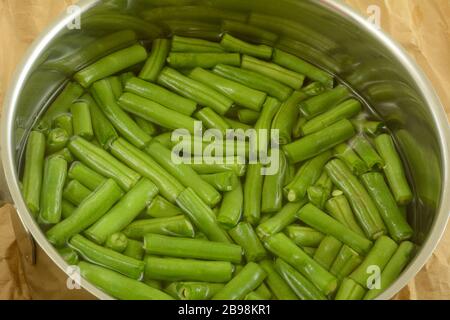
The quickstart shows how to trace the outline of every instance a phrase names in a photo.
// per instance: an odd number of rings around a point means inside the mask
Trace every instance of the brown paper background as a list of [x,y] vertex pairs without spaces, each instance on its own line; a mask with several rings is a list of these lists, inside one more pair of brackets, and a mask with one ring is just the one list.
[[[449,116],[450,110],[450,0],[346,0],[347,3],[366,16],[368,5],[378,5],[381,10],[381,27],[402,45],[424,70],[439,94]],[[7,205],[0,209],[0,299],[92,299],[90,295],[81,290],[66,290],[66,277],[49,259],[40,249],[37,254],[37,266],[30,265],[30,242],[19,221],[12,206]],[[5,91],[17,64],[30,44],[48,24],[53,19],[69,5],[77,1],[65,0],[0,0],[0,28],[1,32],[0,45],[0,106],[2,105]],[[450,229],[447,232],[429,261],[415,278],[397,295],[396,299],[450,299]]]

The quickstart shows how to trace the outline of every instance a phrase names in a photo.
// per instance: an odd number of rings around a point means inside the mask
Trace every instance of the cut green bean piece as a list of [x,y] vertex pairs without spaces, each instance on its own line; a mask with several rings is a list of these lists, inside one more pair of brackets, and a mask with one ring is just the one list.
[[171,203],[162,197],[158,195],[150,202],[151,203],[147,206],[146,213],[147,215],[154,218],[160,218],[171,217],[179,215],[183,214],[182,213],[181,209]]
[[39,220],[46,224],[55,224],[61,221],[62,207],[62,195],[67,173],[67,161],[61,157],[51,157],[46,160],[45,165],[41,196]]
[[47,231],[46,235],[49,241],[56,246],[61,246],[72,236],[84,230],[99,219],[119,200],[123,193],[119,186],[112,179],[108,179],[81,203],[73,213],[66,219],[57,224]]
[[70,114],[62,114],[54,118],[53,122],[55,128],[59,128],[65,130],[69,137],[71,137],[73,134],[73,130],[72,115]]
[[63,198],[61,205],[61,209],[62,219],[65,219],[72,215],[76,208],[73,204],[68,201],[64,199]]
[[254,293],[260,296],[262,299],[263,300],[267,300],[271,299],[273,295],[272,293],[265,283],[262,283],[258,288],[254,290]]
[[235,173],[231,172],[224,172],[220,173],[203,175],[200,176],[203,180],[213,186],[219,191],[224,192],[228,192],[233,190],[238,187],[239,181],[239,180]]
[[298,225],[289,225],[285,230],[285,232],[290,239],[297,245],[301,247],[310,247],[314,248],[318,247],[321,242],[325,236],[324,234],[312,228]]
[[239,264],[242,259],[242,248],[238,245],[227,243],[213,242],[211,241],[195,239],[170,237],[156,234],[148,234],[144,236],[144,248],[147,253],[153,255],[173,257],[220,261],[227,261]]
[[302,127],[307,121],[307,119],[302,116],[299,116],[292,129],[292,136],[293,138],[298,139],[302,137],[303,136]]
[[232,36],[232,35],[225,33],[222,38],[220,45],[227,51],[232,52],[236,52],[241,54],[245,54],[259,58],[268,60],[272,58],[273,48],[266,45],[256,45],[248,43]]
[[174,203],[177,197],[184,188],[182,184],[162,167],[151,157],[146,153],[140,150],[124,140],[120,138],[111,144],[111,153],[128,166],[132,168],[153,182],[158,188],[162,196],[173,203]]
[[238,130],[236,129],[241,129],[245,131],[246,130],[251,129],[251,126],[248,125],[240,122],[233,119],[227,118],[228,117],[223,117],[223,118],[231,127],[233,129]]
[[111,89],[111,90],[113,93],[114,98],[117,100],[123,92],[122,83],[119,77],[117,76],[112,76],[105,79],[109,82]]
[[304,75],[300,74],[284,68],[276,64],[260,60],[247,55],[242,56],[242,68],[260,73],[264,75],[282,83],[294,89],[300,89],[303,85],[305,77]]
[[335,300],[360,300],[364,297],[365,291],[364,287],[361,286],[353,280],[349,278],[345,278],[342,282],[342,283],[335,297]]
[[388,181],[390,187],[398,204],[401,205],[405,205],[411,202],[413,195],[407,179],[405,175],[405,171],[400,157],[396,149],[392,139],[388,134],[379,135],[375,140],[375,144],[378,152],[383,159],[385,164],[383,169]]
[[322,93],[326,90],[325,86],[322,83],[318,82],[313,82],[308,85],[304,87],[303,87],[301,91],[305,93],[308,97],[313,97],[318,95]]
[[267,275],[265,271],[257,264],[253,262],[249,262],[241,271],[218,292],[213,296],[212,300],[240,300],[244,298],[249,293],[256,289],[260,285],[261,285]]
[[209,129],[217,129],[221,131],[223,133],[225,133],[227,129],[230,129],[231,127],[221,116],[216,113],[210,108],[203,108],[194,114],[194,117],[201,121],[204,126]]
[[349,120],[344,119],[326,128],[295,141],[282,147],[290,162],[297,163],[306,160],[332,148],[349,139],[355,134],[355,129]]
[[297,214],[298,218],[309,226],[325,234],[330,235],[347,245],[359,253],[364,254],[368,252],[372,246],[372,242],[369,240],[354,232],[313,205],[307,204]]
[[350,93],[347,87],[340,85],[333,89],[325,92],[317,96],[309,98],[308,100],[304,101],[300,104],[300,109],[302,113],[308,120],[330,109],[349,97]]
[[64,148],[60,150],[59,151],[52,154],[48,157],[56,157],[58,156],[64,158],[67,162],[69,164],[73,162],[74,161],[74,157],[73,156],[69,150],[68,148]]
[[139,220],[133,222],[126,227],[123,231],[124,234],[131,239],[140,240],[147,234],[151,233],[177,237],[189,237],[193,238],[195,234],[194,229],[191,223],[183,216],[173,216],[175,217],[159,218]]
[[269,300],[267,299],[255,291],[252,291],[245,296],[243,300],[251,300],[256,301],[265,300]]
[[264,244],[268,250],[288,263],[301,273],[318,288],[323,294],[327,295],[335,291],[337,287],[337,282],[336,278],[322,267],[302,250],[298,247],[283,233],[279,233],[265,239]]
[[230,109],[233,104],[233,100],[214,90],[198,81],[192,79],[185,76],[173,69],[165,67],[158,78],[158,83],[189,99],[195,101],[202,106],[209,107],[221,115],[223,115]]
[[108,77],[140,62],[144,61],[147,57],[147,53],[144,47],[140,45],[135,45],[111,54],[101,59],[75,74],[74,79],[81,84],[84,88],[88,88],[93,83],[98,80]]
[[[237,182],[236,187],[231,191],[224,193],[219,213],[217,216],[218,223],[228,229],[236,226],[240,219],[242,215],[243,199],[243,191],[241,182],[238,179]],[[233,173],[234,177],[236,175]]]
[[357,129],[359,133],[363,133],[372,137],[373,137],[380,133],[384,126],[384,123],[379,121],[370,121],[363,119],[360,120],[358,119],[354,120],[352,120],[352,121],[354,125]]
[[147,82],[141,79],[133,77],[126,81],[125,86],[125,91],[138,95],[153,101],[160,104],[165,107],[183,114],[189,116],[193,114],[197,107],[197,103],[195,101],[185,98],[174,93],[162,87],[152,83]]
[[351,147],[344,143],[339,145],[334,148],[336,157],[345,162],[345,163],[351,170],[355,175],[359,176],[367,172],[369,169],[365,162],[355,153]]
[[155,39],[152,43],[152,49],[150,54],[138,77],[148,81],[155,82],[159,74],[165,65],[166,59],[169,53],[170,47],[170,40],[166,39]]
[[68,174],[68,178],[79,181],[83,185],[92,191],[102,184],[106,179],[106,178],[99,174],[95,171],[86,166],[80,162],[76,161],[77,162],[73,162],[69,169]]
[[400,242],[409,239],[413,234],[413,230],[400,210],[392,194],[381,173],[373,172],[364,174],[361,178],[364,185],[374,201],[389,232],[389,234],[395,241]]
[[386,236],[381,236],[375,243],[373,247],[363,261],[358,267],[357,269],[353,271],[349,277],[364,287],[369,288],[372,284],[368,281],[374,273],[378,271],[382,272],[389,261],[395,252],[398,248],[398,246],[393,240]]
[[143,177],[131,190],[126,193],[118,203],[107,213],[93,225],[85,231],[86,236],[93,241],[99,244],[103,244],[110,236],[122,230],[127,226],[145,209],[148,204],[158,192],[158,187],[149,180]]
[[29,136],[28,139],[25,156],[25,166],[22,180],[23,186],[23,194],[24,200],[27,206],[32,213],[32,214],[37,215],[40,209],[40,202],[42,182],[43,178],[45,150],[46,145],[45,141],[45,137],[43,133],[36,131],[32,131]]
[[296,215],[302,206],[306,204],[307,200],[304,198],[298,202],[292,203],[288,203],[277,213],[263,222],[258,226],[256,230],[258,235],[261,239],[275,234],[282,231],[286,227],[296,221]]
[[79,266],[82,276],[90,282],[112,296],[119,299],[126,300],[173,300],[173,298],[160,290],[153,288],[139,281],[134,280],[122,275],[121,274],[93,264],[88,263],[83,261],[79,263]]
[[165,289],[172,292],[173,290],[175,297],[181,300],[207,300],[211,299],[214,295],[224,287],[224,284],[217,283],[201,282],[174,282],[169,285],[170,288]]
[[131,239],[128,239],[126,248],[123,252],[124,255],[131,257],[138,260],[142,260],[144,256],[145,253],[142,242]]
[[330,198],[333,187],[333,184],[327,173],[324,171],[320,177],[316,182],[314,186],[308,187],[307,192],[308,198],[311,203],[321,209],[323,209],[327,200]]
[[177,204],[189,218],[198,229],[206,235],[209,240],[219,242],[232,243],[228,235],[219,225],[213,212],[191,188],[187,188],[182,192],[181,192],[177,199]]
[[55,128],[50,131],[47,136],[47,140],[46,151],[47,154],[53,154],[65,148],[69,140],[69,136],[67,132],[63,129],[59,128]]
[[264,269],[267,275],[265,282],[270,289],[278,300],[296,300],[298,299],[296,295],[289,286],[278,273],[275,269],[273,263],[269,260],[264,260],[260,262],[260,266]]
[[167,61],[170,67],[178,69],[189,69],[198,67],[207,69],[212,68],[218,64],[223,64],[235,66],[240,66],[241,60],[239,53],[185,53],[173,52],[168,55]]
[[313,256],[314,260],[318,262],[321,266],[328,270],[329,270],[331,266],[336,258],[342,246],[341,242],[335,238],[331,236],[326,236],[321,242],[318,247]]
[[168,258],[163,258],[151,256],[147,256],[145,260],[145,278],[167,281],[200,281],[218,283],[222,283],[227,282],[232,278],[233,266],[230,262],[222,261],[207,261],[190,259]]
[[302,125],[302,131],[304,135],[307,135],[321,130],[332,124],[333,124],[343,119],[349,119],[357,115],[361,111],[362,107],[359,101],[354,99],[350,99],[338,105],[332,109],[313,118]]
[[248,41],[254,41],[258,43],[263,43],[267,45],[273,45],[277,41],[278,37],[275,33],[241,22],[230,20],[223,20],[222,22],[221,29],[222,31],[240,38],[242,38]]
[[79,262],[79,257],[76,251],[69,247],[63,247],[65,248],[57,249],[58,252],[65,261],[71,266],[77,265]]
[[229,233],[234,241],[238,244],[243,248],[245,257],[247,262],[256,262],[261,260],[266,257],[267,253],[259,239],[256,234],[253,228],[249,223],[245,222],[241,222],[235,227],[229,231]]
[[263,181],[264,177],[261,172],[262,168],[261,162],[256,164],[249,164],[247,170],[246,177],[244,185],[244,196],[243,215],[244,219],[252,225],[256,225],[260,221],[261,215],[261,204]]
[[347,199],[344,195],[340,195],[333,197],[328,200],[325,205],[326,211],[335,219],[353,231],[357,233],[362,236],[366,236],[364,232],[359,225],[354,216],[353,212]]
[[124,252],[127,247],[128,243],[128,239],[123,233],[119,232],[109,235],[105,243],[105,247],[117,252],[122,253]]
[[138,116],[133,116],[132,118],[136,123],[146,134],[150,136],[154,136],[158,132],[158,128],[156,125],[149,121]]
[[[265,152],[274,143],[270,143],[272,139],[278,146],[278,142],[276,137],[272,137],[271,126],[277,113],[281,107],[279,102],[275,98],[267,97],[266,101],[263,106],[260,116],[254,127],[259,136],[258,146],[254,149]],[[266,136],[261,136],[264,134],[264,130],[266,130]],[[260,157],[264,157],[260,153]],[[278,134],[278,138],[281,136]]]
[[278,169],[276,173],[271,175],[266,175],[264,178],[263,188],[262,190],[261,211],[264,213],[274,213],[280,211],[282,207],[283,201],[283,189],[285,178],[287,163],[284,153],[279,152],[278,163]]
[[265,92],[269,95],[274,97],[281,101],[285,101],[292,93],[292,89],[288,86],[282,83],[264,75],[257,72],[240,68],[227,65],[220,64],[214,67],[213,72],[223,77],[240,83],[250,88],[260,91]]
[[92,126],[90,110],[88,104],[84,102],[77,102],[71,105],[71,111],[73,118],[73,128],[74,134],[82,137],[88,140],[90,140],[93,138],[94,134]]
[[199,174],[212,174],[230,171],[235,173],[239,178],[245,175],[247,168],[244,160],[238,157],[228,157],[221,159],[217,162],[214,158],[210,159],[205,157],[199,158],[194,157],[189,165]]
[[341,160],[336,159],[329,162],[325,167],[328,174],[333,181],[333,183],[343,191],[351,205],[354,213],[360,225],[368,238],[373,240],[386,233],[386,228],[376,206],[364,187]]
[[76,206],[80,205],[91,193],[91,190],[90,190],[79,182],[80,181],[74,180],[69,181],[64,188],[62,196],[63,196],[63,198],[71,203]]
[[238,118],[240,122],[251,125],[256,123],[260,116],[260,112],[249,109],[239,109],[237,112]]
[[220,53],[225,51],[219,43],[196,38],[183,37],[174,35],[172,39],[172,43],[171,50],[173,52],[193,52],[214,53]]
[[305,277],[288,264],[281,259],[278,258],[275,263],[275,267],[278,272],[287,283],[290,287],[301,300],[327,300],[326,296],[311,282]]
[[374,288],[368,291],[366,295],[364,296],[364,300],[368,300],[375,299],[378,295],[389,287],[401,273],[406,266],[410,261],[412,257],[415,247],[413,243],[407,241],[401,243],[398,248],[385,267],[381,274],[380,279],[381,285],[379,289]]
[[384,162],[382,158],[378,154],[368,140],[361,136],[357,136],[351,140],[349,144],[356,152],[366,164],[370,169],[377,168],[383,168]]
[[332,88],[334,81],[333,76],[309,63],[293,55],[275,48],[274,52],[273,61],[277,64],[284,67],[304,75],[313,80],[320,82],[328,88]]
[[362,257],[355,251],[346,245],[343,245],[339,252],[330,269],[330,272],[336,276],[340,280],[346,277],[352,273],[362,262]]

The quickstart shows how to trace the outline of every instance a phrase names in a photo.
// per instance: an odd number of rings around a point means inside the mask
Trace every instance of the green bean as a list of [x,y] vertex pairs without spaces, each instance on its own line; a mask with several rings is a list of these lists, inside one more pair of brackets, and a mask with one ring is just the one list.
[[338,122],[339,120],[351,118],[356,115],[360,112],[362,107],[360,102],[354,99],[350,99],[338,105],[332,109],[315,117],[303,124],[302,129],[303,134],[306,135],[319,131],[334,123]]
[[267,299],[258,293],[257,294],[256,290],[249,293],[245,296],[243,300],[252,300],[256,301],[265,300],[269,300]]
[[201,83],[185,76],[173,69],[165,67],[158,78],[158,83],[170,89],[183,96],[192,100],[205,107],[209,107],[221,115],[223,115],[230,109],[234,102],[229,98]]
[[324,208],[326,202],[330,197],[333,188],[333,184],[331,180],[328,176],[324,171],[320,177],[314,185],[307,188],[307,193],[309,201],[314,205],[322,209]]
[[328,270],[329,270],[336,258],[342,246],[341,242],[335,238],[331,236],[327,236],[323,238],[313,256],[314,260],[318,262],[321,266]]
[[362,259],[360,255],[355,251],[346,245],[343,245],[339,252],[330,269],[330,272],[336,276],[340,280],[341,280],[351,274],[356,268],[358,266],[362,263]]
[[191,188],[187,188],[182,192],[181,192],[177,199],[177,204],[189,218],[198,229],[206,235],[209,240],[219,242],[232,243],[226,232],[222,229],[220,227],[216,220],[214,213],[212,211]]
[[213,242],[211,241],[195,239],[170,237],[156,234],[146,234],[144,237],[144,248],[147,254],[172,257],[220,261],[227,261],[239,264],[242,259],[242,248],[238,245],[227,243]]
[[248,41],[255,41],[258,43],[263,43],[267,45],[273,45],[277,41],[278,37],[276,34],[260,28],[241,22],[230,20],[222,20],[221,30],[226,33],[231,34],[238,37],[243,38]]
[[72,115],[70,114],[62,114],[54,118],[53,122],[55,128],[59,128],[65,130],[68,136],[71,137],[73,134],[73,130]]
[[288,285],[281,277],[277,272],[274,267],[272,262],[268,260],[264,260],[260,262],[260,266],[264,269],[267,275],[265,282],[270,289],[278,300],[297,300],[297,296]]
[[65,248],[57,249],[57,250],[60,255],[70,266],[77,265],[79,262],[79,258],[77,253],[76,252],[76,251],[69,247],[63,247]]
[[82,276],[90,282],[115,298],[126,300],[173,300],[172,297],[157,289],[151,287],[141,282],[129,278],[118,273],[99,266],[82,261],[78,264]]
[[355,153],[351,147],[344,143],[342,143],[335,147],[334,152],[335,150],[336,157],[345,162],[347,165],[355,175],[359,176],[364,173],[366,173],[369,169],[365,162]]
[[[259,295],[262,299],[263,300],[267,300],[271,299],[273,295],[272,293],[265,283],[263,282],[258,288],[253,291],[255,294]],[[261,300],[260,298],[259,300]]]
[[303,136],[302,130],[302,126],[307,122],[307,119],[302,116],[299,116],[292,129],[292,137],[296,139],[298,139]]
[[398,242],[409,239],[413,234],[413,230],[401,212],[394,198],[381,173],[372,172],[364,174],[361,178],[364,185],[373,199],[388,230],[391,237]]
[[170,41],[167,39],[155,39],[152,43],[152,49],[150,54],[146,62],[139,75],[139,78],[152,82],[156,81],[159,74],[165,65],[166,59],[169,53],[170,47]]
[[386,228],[375,204],[363,186],[342,161],[336,159],[329,162],[325,167],[327,172],[335,185],[341,189],[349,200],[355,215],[360,225],[368,238],[375,239],[386,233]]
[[297,107],[299,103],[308,97],[304,92],[300,91],[295,91],[281,106],[272,122],[272,129],[279,130],[280,134],[280,144],[287,144],[291,142],[292,132],[295,125],[295,122],[298,116],[298,109]]
[[64,158],[67,162],[69,164],[73,162],[74,160],[74,159],[71,153],[68,148],[64,148],[60,150],[59,151],[52,154],[48,157],[56,157],[58,156]]
[[264,75],[282,83],[296,90],[302,87],[305,79],[304,75],[300,74],[284,68],[276,64],[264,61],[251,57],[245,54],[242,58],[242,68],[260,73]]
[[302,247],[302,250],[311,257],[314,257],[314,255],[317,250],[317,248],[307,247]]
[[148,204],[158,192],[158,188],[149,179],[142,178],[131,190],[126,193],[118,203],[107,213],[94,224],[85,231],[86,236],[93,241],[99,244],[103,244],[107,240],[109,236],[122,230],[128,225],[145,209]]
[[231,127],[233,129],[238,130],[236,129],[241,129],[245,131],[252,128],[251,127],[251,126],[242,123],[233,119],[227,118],[228,117],[223,117],[223,118]]
[[228,79],[206,70],[200,68],[196,68],[189,73],[189,77],[212,88],[242,106],[257,111],[259,111],[262,107],[267,95],[264,92],[252,89],[241,84]]
[[226,228],[232,228],[236,226],[240,219],[242,214],[243,200],[243,191],[241,182],[238,179],[236,186],[233,190],[224,193],[219,213],[217,216],[217,220],[219,224]]
[[239,121],[245,124],[255,124],[259,118],[260,116],[260,112],[249,109],[239,109],[237,112],[238,117]]
[[271,126],[277,113],[281,108],[280,104],[275,98],[267,97],[266,101],[263,106],[260,116],[254,127],[258,134],[264,133],[264,130],[267,130],[267,133],[263,141],[258,141],[258,145],[257,150],[261,150],[263,151],[269,149],[269,141],[273,139],[271,132]]
[[293,55],[275,48],[274,52],[273,61],[277,64],[286,68],[305,75],[309,78],[316,81],[320,82],[328,88],[332,88],[334,83],[333,76],[309,63]]
[[171,203],[162,197],[158,195],[150,202],[151,203],[147,206],[146,213],[147,215],[154,218],[159,218],[170,217],[178,215],[181,215],[182,213],[181,209]]
[[136,123],[147,135],[152,136],[156,135],[158,131],[158,129],[156,125],[149,121],[138,116],[133,116],[132,118]]
[[50,157],[45,161],[45,165],[40,204],[39,220],[46,224],[56,224],[61,220],[62,206],[62,195],[67,173],[67,161],[61,157]]
[[335,297],[335,300],[360,300],[364,297],[365,292],[364,288],[350,278],[345,278],[342,282],[342,283]]
[[266,250],[264,248],[251,225],[246,222],[240,222],[237,226],[230,230],[229,233],[234,241],[238,244],[243,248],[245,257],[247,262],[256,262],[261,260],[267,256]]
[[261,217],[261,204],[263,181],[264,177],[261,172],[262,168],[261,162],[254,164],[249,164],[247,170],[246,177],[244,185],[244,194],[243,215],[244,219],[252,225],[256,225],[259,221]]
[[144,47],[140,45],[134,45],[132,46],[115,52],[101,59],[78,72],[74,75],[74,79],[78,82],[85,88],[87,88],[96,81],[112,75],[138,63],[144,61],[147,57],[147,53]]
[[138,148],[142,148],[146,146],[152,138],[144,132],[134,121],[118,104],[112,92],[110,84],[107,80],[101,80],[96,82],[92,86],[92,93],[95,100],[106,116],[124,138],[125,138]]
[[233,190],[238,187],[239,181],[239,180],[236,174],[232,172],[221,172],[221,173],[201,175],[200,177],[206,182],[216,188],[216,190],[223,192],[228,192]]
[[323,294],[327,295],[335,290],[337,286],[337,279],[311,258],[301,249],[294,244],[287,236],[281,233],[278,233],[265,239],[264,243],[267,249],[274,254],[288,263],[301,273],[318,288]]
[[282,207],[283,201],[283,189],[285,178],[287,163],[284,153],[280,152],[279,154],[278,163],[278,169],[276,173],[272,175],[265,175],[264,180],[262,191],[261,210],[264,213],[274,213],[280,211]]
[[354,232],[316,207],[310,204],[307,204],[299,211],[297,215],[299,219],[309,226],[327,235],[333,236],[338,240],[347,245],[359,253],[366,254],[372,246],[372,242],[369,240]]
[[75,180],[71,180],[71,181],[67,183],[62,193],[63,199],[68,201],[74,205],[77,206],[81,204],[91,193],[91,190],[90,190],[79,182],[80,181]]
[[172,35],[195,38],[200,38],[213,41],[218,41],[220,38],[220,26],[216,23],[211,23],[197,20],[176,19],[164,20],[163,23],[170,31]]
[[183,114],[190,116],[196,110],[197,106],[196,102],[178,95],[162,87],[152,83],[147,82],[135,77],[133,77],[126,81],[125,86],[125,91],[141,96],[145,98],[153,101],[165,107]]
[[132,239],[128,239],[126,248],[123,252],[124,255],[131,257],[138,260],[142,260],[144,256],[145,252],[143,248],[143,244],[139,241],[137,241]]
[[173,68],[180,69],[189,69],[198,67],[208,69],[213,67],[218,64],[225,64],[235,66],[240,66],[241,62],[240,54],[236,53],[201,53],[173,52],[169,54],[167,59],[168,65]]
[[350,229],[354,232],[362,236],[365,236],[365,234],[355,219],[353,212],[347,199],[344,195],[340,195],[333,197],[328,200],[325,205],[326,210],[331,216],[342,224]]
[[350,93],[347,87],[340,85],[333,89],[325,92],[317,96],[309,98],[308,100],[303,101],[300,105],[300,110],[302,113],[308,120],[320,114],[337,105],[341,102],[349,97]]
[[344,119],[328,127],[319,131],[309,135],[289,144],[283,146],[284,151],[291,162],[295,163],[306,160],[332,148],[349,139],[356,133],[350,121]]
[[71,105],[71,111],[73,118],[73,128],[74,134],[82,137],[88,140],[92,139],[94,135],[92,126],[90,110],[88,104],[84,102],[77,102]]
[[63,198],[61,205],[61,209],[62,219],[65,219],[72,215],[76,208],[73,204],[68,201],[64,199]]
[[292,182],[294,180],[296,173],[297,170],[296,165],[289,162],[288,161],[286,171],[284,184],[285,186]]
[[80,137],[73,137],[69,144],[69,149],[76,157],[79,160],[93,170],[105,177],[114,179],[119,185],[119,186],[125,190],[131,189],[137,182],[140,178],[139,174],[116,159],[107,152]]
[[145,235],[149,233],[153,233],[171,236],[182,237],[194,237],[195,233],[192,224],[183,216],[172,216],[174,217],[160,218],[138,220],[133,222],[126,227],[123,232],[127,237],[133,239],[138,240],[142,239]]
[[[173,288],[174,294],[178,299],[183,300],[207,300],[211,299],[214,295],[224,287],[224,285],[220,283],[196,282],[173,282],[168,286]],[[169,288],[165,290],[170,290]]]
[[246,295],[256,289],[260,285],[261,285],[267,275],[265,271],[257,264],[253,262],[249,262],[245,267],[218,292],[213,296],[212,300],[239,300],[243,299]]
[[22,179],[23,187],[23,197],[26,204],[32,214],[37,215],[40,209],[40,199],[43,176],[44,166],[45,149],[46,145],[45,141],[45,137],[43,133],[36,131],[32,131],[29,136],[28,139],[25,156],[25,166]]
[[384,161],[385,164],[383,169],[388,181],[390,187],[398,204],[401,205],[405,205],[411,202],[413,195],[405,175],[405,171],[399,155],[396,150],[392,138],[386,134],[382,134],[375,139],[375,144],[378,152]]
[[[136,78],[134,73],[132,72],[124,72],[126,73],[122,73],[119,77],[121,81],[123,89],[125,89],[126,85],[127,82],[131,79]],[[137,79],[139,79],[138,77]]]
[[368,281],[373,271],[369,270],[374,266],[378,268],[381,273],[395,252],[398,248],[398,246],[393,240],[386,236],[382,236],[378,239],[377,239],[373,247],[363,261],[358,267],[357,269],[353,271],[349,277],[364,287],[369,287],[370,285]]
[[153,140],[158,142],[167,148],[171,148],[172,146],[172,140],[171,142],[172,136],[172,132],[165,132],[153,138]]
[[259,225],[256,230],[260,238],[264,238],[275,234],[282,231],[286,227],[296,221],[296,215],[302,206],[306,204],[306,199],[302,199],[298,202],[292,203],[288,203],[277,213]]
[[230,171],[235,173],[239,178],[245,175],[247,167],[242,159],[238,157],[225,157],[216,162],[214,157],[210,159],[206,157],[198,158],[194,157],[189,165],[199,174],[212,174]]
[[111,144],[111,153],[124,163],[138,172],[143,176],[151,180],[158,188],[161,194],[169,201],[174,202],[179,194],[184,188],[182,184],[162,167],[151,157],[146,153],[138,149],[124,140],[120,138]]
[[301,247],[310,247],[314,248],[318,247],[321,242],[325,236],[324,234],[312,228],[293,224],[286,227],[285,232],[290,239],[297,245]]
[[105,79],[109,82],[111,89],[111,90],[113,93],[114,98],[117,100],[123,92],[122,83],[119,77],[117,76],[112,76]]
[[380,133],[385,124],[379,121],[370,121],[363,119],[360,120],[356,119],[357,120],[352,120],[352,121],[354,125],[357,129],[359,133],[363,133],[370,136],[375,136]]
[[57,128],[50,130],[47,136],[46,147],[46,153],[49,154],[53,154],[63,149],[67,144],[69,140],[69,135],[64,129],[58,128]]
[[76,83],[70,81],[64,88],[63,90],[53,102],[46,111],[39,123],[37,127],[39,130],[43,130],[45,131],[49,129],[54,119],[61,114],[68,113],[70,108],[70,105],[78,99],[82,95],[84,91],[82,87]]
[[349,144],[356,152],[364,162],[365,162],[369,169],[377,168],[381,168],[384,166],[384,162],[382,158],[378,154],[370,143],[370,142],[366,140],[363,136],[357,136],[351,140]]
[[105,243],[105,247],[114,251],[121,253],[123,253],[127,247],[128,243],[128,239],[124,234],[120,232],[116,232],[108,236]]
[[302,167],[298,171],[294,178],[289,184],[284,187],[284,191],[287,198],[290,202],[296,202],[305,197],[308,187],[315,184],[322,174],[323,168],[327,162],[331,159],[332,155],[332,151],[326,151],[321,154],[304,163]]
[[168,258],[163,258],[151,256],[147,256],[145,260],[145,278],[167,281],[197,281],[219,283],[227,282],[232,278],[233,266],[230,262],[222,261],[207,261],[190,259]]
[[311,282],[304,276],[298,272],[292,267],[281,259],[278,258],[275,263],[275,267],[278,272],[287,283],[290,287],[301,300],[327,300],[326,296]]
[[174,35],[172,39],[172,43],[171,52],[189,52],[210,53],[220,53],[225,51],[219,43],[209,41],[201,39],[185,37]]
[[113,206],[115,202],[119,200],[123,193],[119,186],[112,179],[108,179],[80,204],[70,217],[60,222],[47,231],[46,235],[49,241],[56,246],[60,246],[66,242],[69,238],[85,229],[94,223],[99,219]]
[[369,290],[364,297],[364,300],[369,300],[374,299],[382,292],[390,286],[400,274],[411,259],[415,247],[413,243],[407,241],[401,243],[383,270],[380,277],[381,285],[379,289],[374,288]]
[[221,199],[221,195],[210,184],[206,182],[189,166],[183,163],[174,163],[171,158],[172,155],[171,150],[167,149],[157,142],[153,142],[146,148],[146,152],[162,166],[166,170],[185,186],[193,189],[206,204],[212,207],[219,203]]
[[106,179],[101,175],[86,166],[80,162],[76,161],[70,167],[68,173],[68,178],[79,181],[83,185],[89,189],[93,191],[94,190],[103,183]]
[[210,108],[203,108],[194,114],[194,117],[201,121],[204,126],[209,129],[217,129],[224,133],[225,133],[226,130],[231,128],[231,126],[220,116],[216,113]]
[[222,38],[220,45],[227,51],[231,52],[235,52],[248,55],[267,60],[272,58],[273,48],[266,45],[256,45],[248,43],[232,36],[232,35],[225,33]]
[[119,137],[114,127],[108,119],[92,97],[88,93],[81,98],[81,100],[87,103],[90,109],[92,125],[94,133],[96,138],[103,148],[107,149],[110,143]]
[[322,83],[318,82],[313,82],[309,84],[301,89],[301,91],[305,93],[308,97],[313,97],[318,95],[324,92],[326,88],[325,87]]

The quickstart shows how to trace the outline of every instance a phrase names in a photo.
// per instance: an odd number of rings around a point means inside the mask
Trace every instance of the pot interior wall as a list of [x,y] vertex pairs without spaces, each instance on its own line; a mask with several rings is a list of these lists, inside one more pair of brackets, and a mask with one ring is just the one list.
[[[49,68],[50,64],[56,62],[105,34],[125,28],[135,29],[146,45],[151,47],[151,39],[172,34],[218,39],[222,31],[223,20],[236,21],[265,29],[277,35],[277,42],[270,44],[294,54],[322,67],[353,87],[358,94],[370,105],[376,115],[382,118],[394,135],[408,167],[409,178],[416,194],[416,200],[408,209],[408,217],[416,232],[416,240],[419,244],[425,241],[433,222],[441,194],[441,158],[438,135],[430,112],[415,82],[398,60],[380,41],[351,19],[346,19],[344,12],[337,11],[325,2],[317,1],[284,0],[150,0],[132,1],[105,1],[81,16],[81,29],[64,29],[52,42],[34,67],[24,87],[15,116],[16,168],[20,172],[21,152],[27,134],[39,115],[51,102],[70,76],[63,70],[59,71]],[[247,37],[238,31],[237,36]]]

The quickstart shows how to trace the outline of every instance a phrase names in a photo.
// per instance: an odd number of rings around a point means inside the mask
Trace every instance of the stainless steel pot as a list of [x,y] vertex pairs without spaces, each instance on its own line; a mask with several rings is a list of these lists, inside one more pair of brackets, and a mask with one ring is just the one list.
[[[276,46],[323,66],[354,87],[359,94],[370,104],[376,114],[385,120],[397,141],[409,170],[409,178],[416,194],[416,200],[409,208],[409,219],[416,232],[416,242],[420,245],[420,249],[412,262],[391,287],[381,295],[380,299],[389,299],[412,279],[431,255],[444,231],[450,211],[450,129],[443,108],[430,83],[419,68],[393,40],[339,1],[330,0],[130,0],[81,0],[77,7],[64,14],[43,33],[34,43],[19,66],[4,103],[1,127],[1,156],[8,189],[21,220],[37,242],[61,269],[67,272],[68,265],[50,244],[27,210],[19,190],[18,180],[21,168],[21,148],[32,125],[67,79],[67,74],[47,69],[48,61],[55,61],[106,32],[121,28],[117,13],[138,17],[151,6],[178,5],[199,5],[203,8],[216,8],[235,11],[234,19],[245,19],[251,13],[250,23],[272,31],[280,36]],[[195,35],[205,29],[208,37],[217,37],[220,31],[220,12],[194,13],[185,8],[178,8],[168,15],[160,14],[152,16],[154,27],[139,29],[140,33],[149,35],[175,28],[177,33]],[[111,298],[85,281],[82,286],[100,299]],[[191,14],[190,21],[203,21],[201,25],[189,22],[175,24],[173,20]],[[76,29],[76,16],[81,13],[81,29]]]

